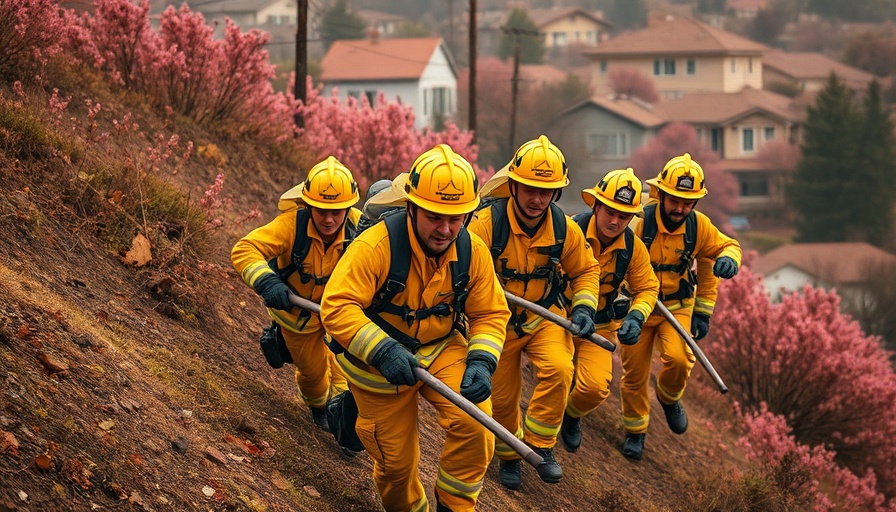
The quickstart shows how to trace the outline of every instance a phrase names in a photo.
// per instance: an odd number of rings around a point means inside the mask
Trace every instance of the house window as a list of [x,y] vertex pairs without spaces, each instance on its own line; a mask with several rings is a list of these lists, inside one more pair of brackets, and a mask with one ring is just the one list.
[[586,34],[586,42],[590,44],[594,44],[597,40],[596,33],[596,31],[587,31]]
[[352,98],[356,100],[360,100],[361,91],[357,90],[348,90],[347,93],[347,97]]
[[769,186],[767,177],[760,175],[744,175],[739,176],[740,186],[740,197],[765,197],[769,196]]
[[553,46],[563,47],[567,45],[567,34],[563,32],[555,32],[552,34],[553,42]]
[[368,104],[372,107],[376,107],[377,91],[373,90],[367,90],[364,92],[368,102]]
[[732,58],[730,62],[730,70],[732,74],[736,72],[736,59],[734,58]]
[[431,100],[430,111],[433,115],[437,115],[449,113],[451,100],[450,89],[446,87],[436,87],[431,90]]
[[723,145],[723,128],[713,128],[711,132],[711,149],[715,152],[722,153]]
[[749,59],[748,57],[748,73],[751,74],[753,73],[753,60],[751,56]]
[[675,59],[655,59],[653,68],[654,68],[654,76],[671,75],[676,75],[675,63]]
[[695,59],[687,59],[686,62],[686,73],[689,75],[695,75],[696,73],[696,63]]
[[754,128],[742,128],[742,151],[745,153],[749,153],[755,151]]
[[775,139],[775,127],[771,126],[773,127],[765,127],[763,133],[765,142],[766,141],[771,141]]
[[587,139],[587,148],[590,153],[608,157],[623,157],[629,154],[627,132],[617,132],[607,131],[605,132],[597,132],[588,134]]
[[601,75],[605,75],[607,73],[608,65],[606,60],[601,60],[600,63],[600,73]]
[[580,32],[576,31],[574,34],[575,37],[574,38],[575,42],[580,42]]

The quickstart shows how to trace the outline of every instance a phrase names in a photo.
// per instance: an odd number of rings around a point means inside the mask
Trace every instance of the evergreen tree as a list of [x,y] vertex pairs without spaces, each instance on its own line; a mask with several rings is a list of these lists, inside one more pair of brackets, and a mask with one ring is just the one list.
[[509,15],[505,27],[532,32],[532,35],[525,33],[517,35],[506,32],[502,33],[499,49],[499,56],[503,61],[513,57],[515,48],[515,38],[519,36],[520,47],[520,64],[542,64],[545,51],[543,36],[534,34],[537,30],[535,24],[524,9],[514,8]]
[[332,6],[325,13],[322,19],[321,28],[321,36],[325,48],[329,49],[333,42],[337,40],[356,39],[363,39],[366,35],[366,23],[355,13],[348,9],[347,0],[335,0]]
[[614,0],[608,17],[618,29],[639,28],[647,25],[647,10],[644,0]]
[[855,212],[861,216],[860,222],[865,228],[866,240],[874,245],[883,246],[889,239],[893,229],[894,214],[893,210],[896,191],[896,140],[894,140],[894,125],[890,117],[890,109],[882,101],[880,84],[875,80],[870,83],[863,104],[863,120],[859,134],[860,144],[856,169],[861,173],[865,181],[862,185],[864,192],[860,209]]
[[787,190],[788,200],[797,213],[797,239],[802,242],[843,241],[856,239],[857,230],[860,226],[856,211],[862,207],[870,195],[862,175],[863,169],[856,167],[859,142],[860,120],[850,92],[832,72],[823,90],[819,92],[815,105],[808,108],[806,122],[804,126],[804,141],[801,148],[802,156],[793,179]]

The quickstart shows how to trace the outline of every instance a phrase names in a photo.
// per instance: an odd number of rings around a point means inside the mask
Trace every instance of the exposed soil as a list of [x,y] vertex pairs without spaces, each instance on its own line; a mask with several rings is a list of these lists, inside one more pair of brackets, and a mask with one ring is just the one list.
[[[346,457],[328,433],[314,427],[306,408],[297,398],[291,367],[275,370],[266,365],[256,342],[266,316],[259,298],[239,280],[229,263],[229,246],[252,225],[218,234],[204,261],[186,258],[163,270],[127,266],[65,200],[66,186],[50,166],[22,160],[0,151],[0,492],[0,510],[256,510],[363,511],[380,509],[367,456]],[[566,475],[560,484],[546,485],[527,467],[521,490],[508,492],[497,483],[497,461],[493,461],[479,504],[482,511],[632,511],[693,510],[742,464],[728,428],[721,428],[730,415],[729,399],[710,389],[711,381],[696,367],[685,403],[692,420],[689,432],[674,437],[665,426],[657,404],[643,462],[632,462],[622,457],[618,386],[606,404],[584,421],[584,444],[577,454],[555,451]],[[276,163],[269,153],[217,140],[231,160],[218,168],[197,158],[172,180],[194,197],[208,187],[218,170],[225,171],[236,210],[258,203],[264,213],[254,226],[267,221],[274,212],[276,196],[291,186],[299,173]],[[430,407],[421,406],[422,479],[431,494],[442,436]],[[211,138],[198,132],[183,135],[199,145]],[[162,123],[144,111],[144,127]]]

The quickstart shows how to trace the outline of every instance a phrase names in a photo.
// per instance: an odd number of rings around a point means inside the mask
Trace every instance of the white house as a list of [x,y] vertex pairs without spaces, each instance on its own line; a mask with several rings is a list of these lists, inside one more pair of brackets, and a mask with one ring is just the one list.
[[329,95],[335,87],[341,100],[349,96],[358,98],[365,96],[373,105],[381,91],[388,101],[399,101],[404,104],[411,105],[415,114],[415,127],[419,129],[436,126],[439,122],[453,117],[456,112],[457,98],[457,69],[447,46],[441,38],[388,38],[390,39],[342,40],[334,42],[322,61],[321,81],[324,87],[324,94]]
[[896,256],[866,243],[809,243],[784,245],[758,257],[751,267],[753,271],[764,276],[764,285],[772,300],[779,301],[783,294],[801,290],[806,285],[827,289],[836,288],[844,310],[854,310],[862,306],[856,302],[865,300],[863,292],[873,277],[875,271],[879,272],[886,268],[892,268],[896,263]]

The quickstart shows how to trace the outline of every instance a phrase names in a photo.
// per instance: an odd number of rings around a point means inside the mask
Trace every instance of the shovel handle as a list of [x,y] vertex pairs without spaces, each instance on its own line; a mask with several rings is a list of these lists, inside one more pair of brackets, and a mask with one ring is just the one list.
[[[505,290],[504,294],[509,304],[525,309],[538,315],[568,330],[572,331],[572,325],[570,321],[564,317],[553,312],[546,308],[517,296]],[[581,338],[592,342],[604,349],[610,352],[616,351],[616,345],[607,339],[595,333],[593,333],[585,338]]]

